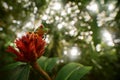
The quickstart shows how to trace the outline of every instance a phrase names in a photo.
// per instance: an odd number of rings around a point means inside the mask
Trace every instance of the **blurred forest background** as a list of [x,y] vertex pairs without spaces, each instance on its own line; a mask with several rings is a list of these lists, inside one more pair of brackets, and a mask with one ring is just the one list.
[[[13,59],[14,55],[6,52],[6,47],[7,49],[8,45],[13,45],[13,41],[17,38],[15,37],[20,37],[25,33],[28,31],[32,31],[38,27],[41,23],[47,28],[49,29],[48,35],[47,33],[45,37],[47,44],[46,50],[44,55],[50,57],[56,57],[56,56],[60,57],[60,62],[63,63],[74,61],[72,62],[78,62],[84,65],[91,66],[94,68],[90,71],[90,73],[83,77],[82,80],[120,80],[120,0],[0,0],[0,67],[2,67],[15,61]],[[4,80],[5,75],[6,77],[6,72],[0,72],[0,79]]]

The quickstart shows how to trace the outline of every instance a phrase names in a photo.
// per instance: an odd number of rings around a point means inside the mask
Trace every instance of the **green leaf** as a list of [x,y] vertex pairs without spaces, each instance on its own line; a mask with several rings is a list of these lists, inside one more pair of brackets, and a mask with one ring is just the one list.
[[57,62],[58,58],[49,58],[42,56],[38,61],[39,64],[42,68],[43,69],[48,72],[52,72],[52,70],[55,66]]
[[42,56],[37,60],[39,61],[37,61],[42,68],[43,69],[45,70],[45,64],[47,60],[47,57]]
[[90,71],[91,67],[86,67],[78,63],[70,63],[66,65],[58,72],[58,75],[57,75],[55,80],[80,80],[84,75]]
[[84,75],[90,71],[92,67],[84,67],[80,68],[80,67],[72,73],[68,80],[80,80]]
[[18,62],[14,62],[16,63],[9,64],[7,65],[2,68],[0,68],[0,71],[9,70],[13,69],[22,64],[24,63]]
[[21,65],[15,69],[15,72],[14,70],[11,76],[10,75],[10,80],[28,80],[29,77],[30,67],[29,65]]
[[55,66],[57,63],[58,58],[51,58],[47,59],[47,60],[45,64],[45,70],[49,72],[52,72],[52,70]]

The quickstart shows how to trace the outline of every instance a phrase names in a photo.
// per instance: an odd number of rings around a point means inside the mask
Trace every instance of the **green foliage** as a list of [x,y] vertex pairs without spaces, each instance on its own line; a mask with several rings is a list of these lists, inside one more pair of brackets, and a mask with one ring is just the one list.
[[15,68],[24,63],[19,62],[16,62],[14,63],[13,63],[3,66],[0,70],[1,71],[14,69]]
[[74,80],[72,79],[76,80],[79,80],[87,73],[91,70],[91,67],[87,67],[82,65],[78,63],[70,63],[66,65],[58,72],[58,75],[57,75],[55,80]]
[[10,79],[13,80],[28,80],[29,77],[30,67],[29,65],[22,65],[18,67],[17,68],[13,75],[11,75]]
[[[80,80],[80,78],[81,78],[87,73],[91,70],[91,67],[84,66],[78,63],[69,63],[67,64],[60,69],[57,74],[55,80],[71,80],[75,79],[76,80]],[[10,71],[9,74],[13,72],[13,74],[7,76],[9,80],[28,80],[29,78],[30,69],[31,69],[29,64],[25,64],[20,62],[15,62],[17,63],[13,63],[6,66],[0,69],[0,71]],[[49,58],[42,56],[38,61],[39,65],[47,72],[52,73],[53,67],[54,69],[57,65],[58,58]]]
[[4,80],[28,80],[29,77],[30,67],[28,64],[25,64],[19,62],[13,63],[8,65],[3,68],[2,67],[0,71],[2,71],[4,75],[4,72],[6,72],[7,73],[5,78],[5,76],[4,76]]
[[38,58],[38,62],[41,67],[46,71],[52,73],[53,68],[57,65],[58,58],[49,58],[42,56],[39,60]]

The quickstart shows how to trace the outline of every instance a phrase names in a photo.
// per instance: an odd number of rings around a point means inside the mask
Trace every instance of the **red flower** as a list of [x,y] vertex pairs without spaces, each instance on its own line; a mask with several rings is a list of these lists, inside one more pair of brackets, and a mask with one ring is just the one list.
[[24,36],[21,37],[23,38],[18,39],[15,41],[16,47],[18,50],[17,50],[14,48],[10,46],[8,47],[7,51],[13,53],[18,57],[16,58],[15,59],[15,60],[25,62],[33,62],[37,60],[41,55],[42,57],[42,55],[44,52],[45,41],[41,38],[43,37],[38,35],[39,34],[33,33],[28,33]]

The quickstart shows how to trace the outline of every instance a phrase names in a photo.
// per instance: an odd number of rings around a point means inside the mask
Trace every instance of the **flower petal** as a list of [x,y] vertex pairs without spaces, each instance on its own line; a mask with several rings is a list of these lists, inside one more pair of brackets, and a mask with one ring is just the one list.
[[15,54],[16,55],[18,56],[16,57],[21,57],[22,56],[18,51],[13,48],[14,47],[9,46],[7,50],[7,51]]

